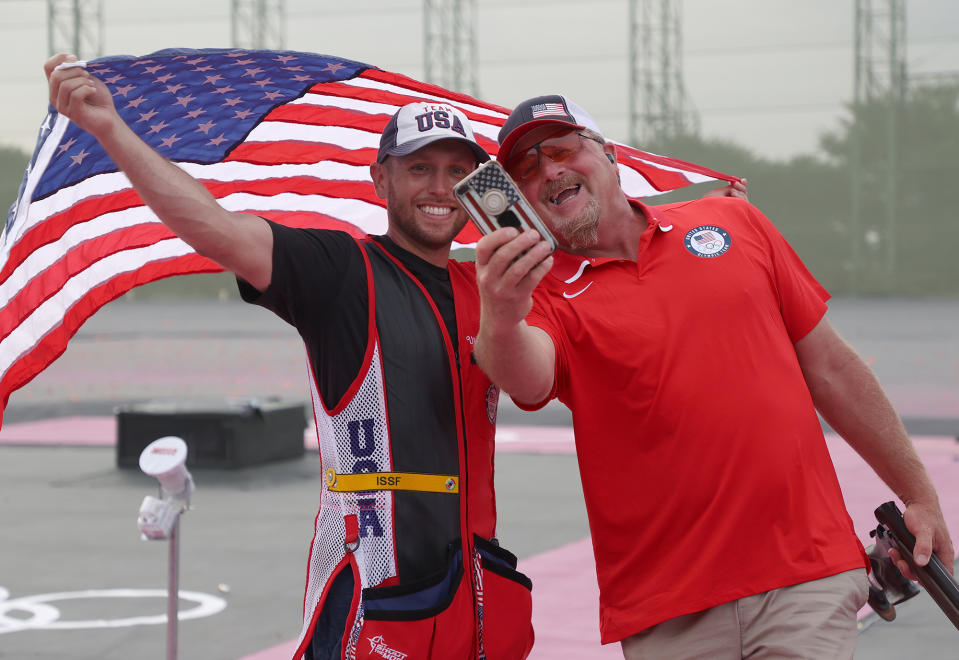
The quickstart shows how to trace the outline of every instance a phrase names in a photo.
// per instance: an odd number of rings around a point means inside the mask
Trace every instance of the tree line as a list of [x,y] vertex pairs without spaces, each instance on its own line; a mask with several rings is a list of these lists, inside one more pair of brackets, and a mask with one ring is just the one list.
[[[904,101],[876,98],[857,107],[850,104],[838,127],[820,136],[818,155],[802,155],[784,162],[764,159],[731,142],[682,135],[647,146],[647,150],[695,162],[749,179],[749,200],[761,209],[787,238],[816,277],[834,294],[895,295],[959,295],[959,215],[950,190],[959,183],[959,86],[915,88]],[[858,211],[854,210],[854,189],[858,189]]]

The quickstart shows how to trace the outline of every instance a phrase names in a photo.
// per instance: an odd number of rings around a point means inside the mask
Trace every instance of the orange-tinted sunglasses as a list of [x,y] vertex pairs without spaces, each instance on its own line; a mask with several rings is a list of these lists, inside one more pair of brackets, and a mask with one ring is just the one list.
[[602,145],[602,141],[588,135],[574,131],[572,131],[561,136],[547,139],[528,148],[524,154],[511,159],[507,164],[507,170],[516,181],[526,181],[533,177],[540,169],[540,156],[544,156],[557,163],[568,160],[582,149],[582,139],[593,140]]

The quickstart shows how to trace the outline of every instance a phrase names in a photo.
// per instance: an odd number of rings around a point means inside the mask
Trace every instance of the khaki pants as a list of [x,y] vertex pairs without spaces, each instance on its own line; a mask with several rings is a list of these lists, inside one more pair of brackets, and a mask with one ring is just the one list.
[[857,612],[866,603],[868,584],[865,569],[856,569],[825,578],[759,594],[666,621],[621,641],[625,660],[719,660],[852,659],[858,634]]

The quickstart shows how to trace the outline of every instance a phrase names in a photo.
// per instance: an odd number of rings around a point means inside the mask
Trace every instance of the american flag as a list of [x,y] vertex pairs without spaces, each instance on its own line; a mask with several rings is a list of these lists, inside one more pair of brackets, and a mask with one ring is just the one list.
[[[385,204],[374,193],[367,165],[374,160],[381,130],[397,108],[412,101],[441,101],[458,107],[471,119],[479,143],[495,156],[497,133],[509,112],[505,108],[358,62],[325,55],[287,51],[219,49],[168,49],[142,57],[108,57],[88,62],[88,69],[110,87],[119,113],[147,143],[204,184],[226,209],[253,213],[292,226],[341,228],[358,235],[386,232]],[[11,393],[31,380],[62,353],[77,330],[101,306],[139,285],[174,275],[222,270],[218,265],[198,255],[160,223],[93,138],[51,108],[41,126],[38,143],[0,238],[0,419]],[[647,196],[702,181],[734,178],[711,170],[622,146],[619,151],[624,189],[632,196]],[[470,225],[456,240],[470,246],[480,234]]]
[[567,114],[565,107],[562,103],[544,103],[532,106],[531,113],[533,118],[540,118],[546,116],[566,116]]

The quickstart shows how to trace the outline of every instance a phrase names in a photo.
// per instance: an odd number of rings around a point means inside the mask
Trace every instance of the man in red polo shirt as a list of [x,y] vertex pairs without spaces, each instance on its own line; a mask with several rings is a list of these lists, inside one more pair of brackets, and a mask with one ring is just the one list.
[[548,246],[534,233],[503,229],[481,240],[476,253],[483,314],[475,351],[482,367],[520,406],[534,410],[556,396],[572,410],[577,450],[598,572],[602,642],[621,641],[626,658],[852,658],[857,633],[856,614],[867,598],[866,559],[847,513],[816,411],[859,452],[906,504],[905,521],[917,537],[916,556],[955,556],[936,493],[899,420],[871,371],[825,319],[827,294],[763,214],[741,198],[719,197],[653,207],[625,196],[619,184],[615,146],[606,143],[591,116],[563,96],[534,97],[516,107],[501,131],[499,157],[563,247],[548,259]]

